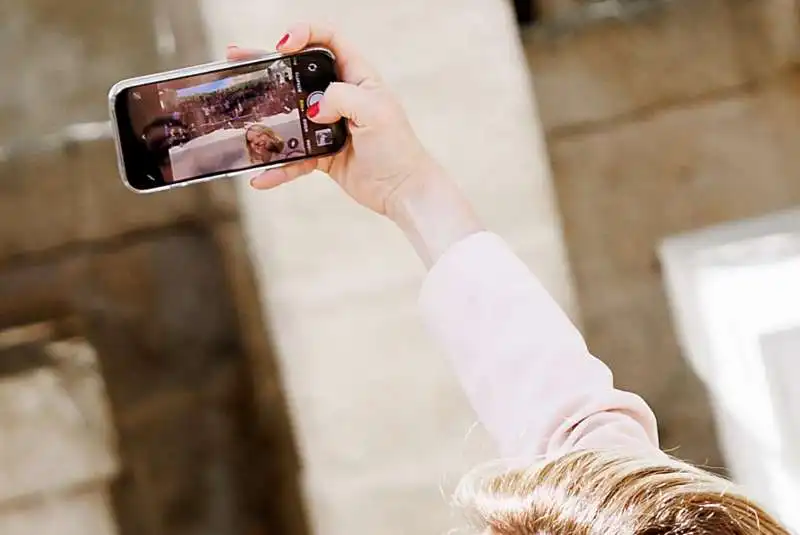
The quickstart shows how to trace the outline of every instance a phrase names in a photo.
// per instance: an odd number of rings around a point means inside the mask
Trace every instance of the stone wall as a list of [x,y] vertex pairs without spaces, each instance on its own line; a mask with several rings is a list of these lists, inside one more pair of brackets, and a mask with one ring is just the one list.
[[[245,226],[261,282],[261,291],[284,374],[304,465],[304,488],[316,534],[405,533],[446,533],[460,522],[449,511],[446,494],[458,477],[479,462],[495,457],[480,430],[471,431],[475,420],[446,361],[423,329],[415,302],[424,273],[420,262],[396,228],[348,200],[334,183],[322,176],[312,176],[270,192],[254,192],[243,181],[239,190]],[[510,1],[500,0],[374,2],[301,0],[240,2],[233,11],[226,0],[204,1],[211,41],[221,54],[227,42],[272,48],[291,21],[315,18],[333,23],[363,50],[404,102],[413,123],[426,144],[459,181],[490,227],[508,239],[566,307],[572,311],[572,298],[541,134]]]
[[[148,196],[133,195],[119,181],[113,144],[107,139],[68,142],[60,146],[39,147],[43,138],[75,123],[107,120],[107,91],[117,80],[199,60],[207,55],[202,28],[191,19],[200,13],[190,1],[171,11],[161,2],[83,0],[60,5],[45,0],[11,1],[1,6],[0,61],[11,75],[0,79],[0,331],[26,323],[69,320],[72,330],[96,350],[117,437],[118,470],[106,473],[114,526],[102,515],[104,494],[93,500],[54,499],[41,489],[63,488],[60,472],[49,470],[30,471],[25,483],[40,490],[25,493],[19,482],[0,477],[0,498],[25,494],[26,502],[0,503],[2,532],[60,533],[51,518],[71,518],[81,533],[118,532],[122,535],[282,533],[301,534],[307,531],[298,488],[299,466],[276,366],[273,360],[242,235],[233,185],[227,181]],[[47,420],[31,422],[30,436],[41,430],[40,440],[0,444],[0,472],[7,474],[19,459],[45,459],[52,455],[52,439],[59,429],[49,429]],[[15,406],[8,406],[11,378],[0,375],[0,427],[11,426]],[[93,446],[87,428],[82,445],[80,429],[73,434],[76,451]],[[44,385],[34,382],[34,402],[49,395]],[[103,467],[103,455],[88,455],[87,464]],[[43,500],[51,504],[50,515],[33,505]]]
[[613,367],[620,386],[640,392],[654,407],[660,419],[663,446],[684,457],[713,466],[722,466],[704,390],[682,360],[671,326],[656,250],[660,240],[669,235],[727,221],[764,214],[800,203],[800,150],[800,76],[798,72],[798,8],[794,0],[705,0],[668,2],[631,21],[595,24],[558,36],[537,29],[526,34],[525,43],[535,83],[585,331],[592,350]]

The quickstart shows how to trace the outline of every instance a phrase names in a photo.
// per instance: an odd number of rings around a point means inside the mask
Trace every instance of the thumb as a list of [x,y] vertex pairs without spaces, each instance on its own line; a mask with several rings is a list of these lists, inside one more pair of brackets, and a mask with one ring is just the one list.
[[327,88],[322,99],[316,104],[309,107],[307,114],[310,119],[317,123],[328,124],[334,123],[343,118],[347,119],[356,127],[374,126],[386,122],[391,115],[391,103],[380,98],[378,93],[353,84],[334,82]]

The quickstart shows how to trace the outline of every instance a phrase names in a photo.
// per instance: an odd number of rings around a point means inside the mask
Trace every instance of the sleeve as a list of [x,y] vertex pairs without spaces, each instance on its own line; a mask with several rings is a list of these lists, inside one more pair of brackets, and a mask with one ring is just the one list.
[[423,285],[420,302],[425,321],[431,332],[453,360],[454,368],[479,419],[496,441],[503,455],[511,457],[557,456],[572,450],[591,448],[658,449],[656,422],[652,411],[639,396],[614,389],[612,374],[604,364],[589,353],[581,335],[532,273],[498,236],[483,231],[453,245],[433,267]]

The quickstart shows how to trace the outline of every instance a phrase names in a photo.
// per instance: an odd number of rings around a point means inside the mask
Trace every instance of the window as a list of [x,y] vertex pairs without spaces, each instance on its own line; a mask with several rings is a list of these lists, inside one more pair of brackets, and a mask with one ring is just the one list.
[[800,371],[800,237],[800,212],[791,212],[751,221],[739,222],[667,240],[661,250],[675,325],[684,354],[708,388],[717,421],[721,444],[734,477],[793,529],[800,529],[800,516],[794,504],[800,503],[800,476],[796,451],[800,451],[800,397],[794,382]]

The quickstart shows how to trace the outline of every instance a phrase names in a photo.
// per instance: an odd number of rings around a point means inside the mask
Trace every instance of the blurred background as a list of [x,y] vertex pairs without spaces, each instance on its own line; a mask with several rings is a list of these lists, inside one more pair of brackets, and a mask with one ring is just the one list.
[[118,79],[221,58],[226,44],[271,48],[292,20],[313,19],[332,22],[361,47],[401,97],[422,139],[460,183],[490,227],[507,239],[581,327],[593,352],[613,367],[619,387],[640,392],[659,416],[662,445],[674,454],[733,477],[800,531],[800,392],[794,383],[800,366],[800,8],[795,0],[451,0],[380,3],[357,0],[72,0],[5,0],[0,6],[0,405],[0,533],[54,535],[266,535],[443,533],[460,524],[447,505],[447,493],[465,470],[495,455],[441,354],[421,327],[415,300],[424,270],[396,229],[349,202],[330,181],[317,175],[268,193],[251,192],[244,180],[224,180],[149,196],[132,195],[119,181],[113,145],[108,137],[107,90]]

